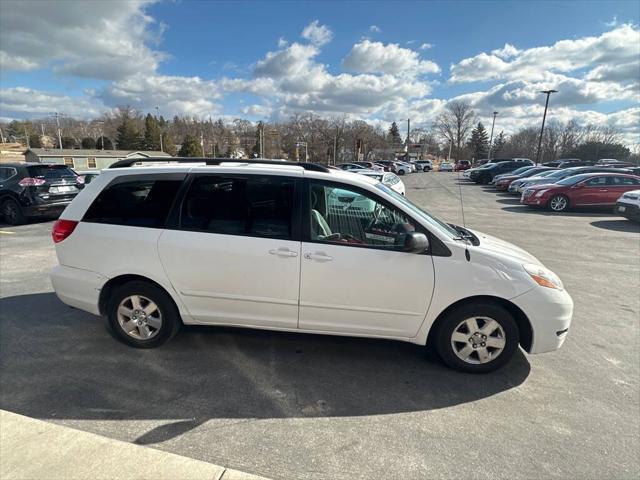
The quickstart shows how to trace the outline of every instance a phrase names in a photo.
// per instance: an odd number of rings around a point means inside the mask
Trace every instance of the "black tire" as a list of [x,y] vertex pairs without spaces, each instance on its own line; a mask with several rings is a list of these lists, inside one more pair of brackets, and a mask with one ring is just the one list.
[[[511,314],[501,306],[491,303],[478,303],[461,306],[452,311],[438,325],[435,334],[433,343],[439,356],[446,365],[456,370],[468,373],[486,373],[497,370],[506,364],[512,357],[518,348],[519,342],[519,331],[516,323]],[[455,352],[452,343],[452,337],[455,330],[464,320],[472,317],[487,317],[496,321],[504,332],[504,338],[505,344],[501,352],[494,358],[485,363],[471,363],[460,358]],[[465,345],[456,343],[462,347]]]
[[483,185],[488,185],[490,183],[491,179],[489,177],[483,176],[482,178],[481,176],[480,183]]
[[400,176],[405,175],[405,171],[401,169],[401,170],[398,171],[398,175]]
[[[569,209],[569,199],[564,195],[559,195],[555,195],[548,200],[547,207],[548,209],[554,212],[563,212]],[[553,205],[560,205],[557,207]]]
[[[169,295],[162,289],[148,282],[135,280],[128,282],[114,289],[108,300],[106,309],[109,326],[117,338],[127,345],[138,348],[153,348],[161,345],[171,339],[178,331],[182,323],[178,309]],[[162,321],[161,325],[153,336],[147,340],[137,339],[125,332],[118,319],[118,309],[122,301],[133,295],[139,295],[154,302],[161,315]]]
[[425,166],[424,168],[423,166],[423,172],[429,172],[429,167]]
[[22,225],[27,223],[27,217],[24,215],[20,206],[14,199],[10,198],[3,201],[1,207],[0,211],[2,216],[5,220],[5,222],[11,225]]

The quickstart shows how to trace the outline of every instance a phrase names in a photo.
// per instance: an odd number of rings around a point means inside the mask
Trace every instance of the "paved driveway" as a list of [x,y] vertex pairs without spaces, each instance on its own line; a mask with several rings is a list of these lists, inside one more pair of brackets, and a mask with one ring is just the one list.
[[50,222],[0,229],[0,408],[111,437],[153,447],[278,479],[433,478],[635,478],[639,475],[640,345],[640,231],[636,225],[603,212],[573,212],[556,216],[522,207],[513,198],[470,183],[459,187],[456,174],[433,172],[403,176],[409,198],[448,221],[461,222],[459,195],[462,188],[467,226],[504,238],[526,248],[562,277],[577,306],[573,326],[564,348],[556,353],[528,357],[521,353],[504,369],[491,375],[475,376],[451,372],[417,346],[393,342],[215,328],[187,328],[169,344],[156,350],[132,350],[113,340],[101,320],[63,305],[53,295],[47,274],[55,259],[49,236]]

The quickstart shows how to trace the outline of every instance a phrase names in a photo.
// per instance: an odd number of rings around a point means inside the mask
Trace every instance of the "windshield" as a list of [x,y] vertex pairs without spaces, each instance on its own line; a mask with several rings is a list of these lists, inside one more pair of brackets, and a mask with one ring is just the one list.
[[396,192],[387,186],[379,182],[376,187],[391,196],[407,208],[407,210],[413,214],[427,225],[436,229],[451,239],[460,239],[460,233],[452,227],[415,205],[404,196]]
[[527,167],[521,167],[517,169],[510,173],[510,175],[517,175],[525,172],[534,168],[535,167],[529,166],[525,166]]
[[363,172],[362,174],[370,177],[375,179],[379,181],[382,181],[383,177],[383,174],[375,172]]

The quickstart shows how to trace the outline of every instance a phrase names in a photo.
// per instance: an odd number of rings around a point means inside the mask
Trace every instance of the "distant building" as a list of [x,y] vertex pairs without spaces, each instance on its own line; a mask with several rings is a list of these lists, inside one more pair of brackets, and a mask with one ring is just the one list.
[[93,149],[89,150],[85,149],[57,149],[33,148],[27,150],[25,154],[25,160],[29,162],[52,163],[64,164],[74,169],[81,170],[104,169],[119,160],[131,158],[171,157],[168,153],[157,151],[106,150]]

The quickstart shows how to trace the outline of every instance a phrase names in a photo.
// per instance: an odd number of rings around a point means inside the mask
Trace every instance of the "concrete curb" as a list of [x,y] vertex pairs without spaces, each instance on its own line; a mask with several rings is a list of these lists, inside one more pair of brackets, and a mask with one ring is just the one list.
[[244,480],[266,480],[265,478],[226,468],[205,462],[146,447],[116,440],[0,410],[0,480],[87,480]]

